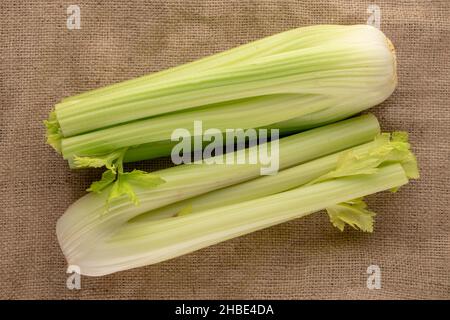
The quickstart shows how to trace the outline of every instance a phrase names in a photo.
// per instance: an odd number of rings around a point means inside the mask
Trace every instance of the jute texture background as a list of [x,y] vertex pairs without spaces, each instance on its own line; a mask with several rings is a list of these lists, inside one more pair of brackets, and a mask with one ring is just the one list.
[[[292,28],[314,24],[348,24],[367,23],[369,1],[336,0],[332,1],[174,1],[29,1],[3,0],[0,4],[0,107],[1,117],[0,140],[0,299],[111,298],[115,299],[236,298],[306,299],[311,298],[359,299],[450,298],[450,236],[449,201],[450,113],[449,100],[450,1],[375,1],[381,10],[381,28],[394,43],[398,56],[399,87],[387,101],[371,110],[378,116],[384,130],[408,130],[421,167],[421,180],[413,182],[396,194],[383,193],[368,198],[369,205],[377,213],[375,233],[367,234],[349,230],[343,233],[332,227],[326,215],[319,213],[211,247],[167,262],[99,278],[82,277],[82,290],[69,291],[66,287],[66,263],[56,240],[55,223],[70,203],[82,196],[90,182],[100,176],[100,170],[70,171],[65,163],[45,142],[42,122],[54,104],[63,97],[183,63],[269,35]],[[81,7],[81,30],[68,30],[66,26],[66,7],[75,3]],[[382,289],[367,290],[367,267],[373,263],[381,268]],[[154,169],[168,165],[168,159],[140,163],[139,168]]]

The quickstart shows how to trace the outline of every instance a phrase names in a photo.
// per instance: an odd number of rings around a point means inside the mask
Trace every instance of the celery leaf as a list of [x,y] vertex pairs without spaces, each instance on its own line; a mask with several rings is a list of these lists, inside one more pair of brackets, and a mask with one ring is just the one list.
[[92,156],[74,156],[74,164],[76,168],[81,168],[92,167],[97,168],[105,166],[108,169],[115,173],[118,167],[122,165],[122,160],[125,153],[127,149],[126,148],[120,149],[110,153],[104,155]]
[[356,199],[351,201],[334,205],[326,208],[328,214],[331,222],[335,227],[343,232],[346,224],[350,226],[355,229],[360,230],[364,232],[373,232],[373,218],[375,215],[375,213],[367,209],[367,206],[362,199]]
[[116,173],[115,172],[111,170],[106,170],[102,175],[101,179],[98,181],[93,182],[90,186],[86,191],[99,193],[108,186],[115,181],[116,177]]
[[417,165],[417,161],[410,149],[410,145],[408,142],[408,136],[406,132],[395,132],[391,134],[387,133],[383,133],[376,137],[372,148],[363,154],[358,153],[351,150],[343,153],[337,162],[336,169],[325,174],[309,183],[309,185],[328,180],[347,176],[360,175],[367,175],[375,173],[379,170],[380,165],[392,163],[400,163],[405,171],[408,178],[418,179],[419,173]]
[[130,172],[118,173],[117,179],[114,183],[110,191],[107,202],[109,203],[115,199],[120,197],[124,195],[127,195],[131,202],[136,205],[139,205],[139,200],[134,190],[134,186],[138,186],[148,188],[156,187],[166,181],[156,175],[139,170],[136,169]]

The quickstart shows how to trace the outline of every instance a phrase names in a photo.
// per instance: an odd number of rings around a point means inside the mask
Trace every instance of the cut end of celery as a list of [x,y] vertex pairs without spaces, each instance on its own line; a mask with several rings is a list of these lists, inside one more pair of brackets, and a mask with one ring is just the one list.
[[44,120],[44,124],[46,128],[46,131],[47,143],[53,147],[57,152],[61,154],[61,141],[63,137],[61,130],[60,125],[57,119],[55,111],[51,111],[53,112],[50,112],[48,120]]
[[396,87],[398,83],[397,68],[397,62],[396,51],[394,46],[392,42],[386,36],[385,40],[386,39],[387,46],[391,52],[393,61],[393,69],[394,73],[393,76],[393,80],[395,84]]

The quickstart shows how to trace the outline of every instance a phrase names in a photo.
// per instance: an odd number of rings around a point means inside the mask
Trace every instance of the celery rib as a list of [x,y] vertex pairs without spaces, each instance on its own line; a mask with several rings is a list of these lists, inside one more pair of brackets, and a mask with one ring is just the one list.
[[352,94],[359,95],[360,100],[354,100],[355,109],[363,109],[387,98],[395,88],[395,67],[393,54],[384,35],[377,29],[367,26],[318,26],[290,31],[261,40],[190,64],[98,90],[63,101],[56,106],[55,112],[63,137],[68,137],[132,121],[216,103],[273,94],[290,94],[294,93],[322,95],[324,101],[328,100],[324,107],[331,108],[346,95]]
[[68,258],[69,263],[79,265],[83,274],[93,276],[97,276],[163,261],[227,240],[324,209],[329,206],[406,184],[408,180],[402,167],[398,164],[393,164],[382,168],[376,173],[367,177],[356,176],[342,178],[296,189],[246,202],[209,210],[196,214],[177,217],[164,222],[148,223],[146,231],[136,234],[127,234],[124,239],[120,232],[115,236],[99,242],[89,251],[75,259]]
[[[105,204],[109,187],[100,194],[89,194],[82,198],[67,210],[66,214],[59,220],[57,226],[58,234],[63,250],[78,242],[83,237],[96,241],[99,236],[99,232],[89,233],[98,225],[107,223],[120,214],[120,221],[124,222],[139,214],[210,191],[242,182],[258,177],[260,173],[261,164],[251,165],[222,165],[218,164],[206,165],[191,164],[168,168],[154,173],[166,182],[156,188],[147,189],[135,188],[141,204],[137,207],[127,201],[126,197],[120,198],[111,204],[108,213],[104,216]],[[280,139],[279,144],[279,166],[280,170],[329,154],[343,150],[372,140],[379,132],[379,125],[377,119],[372,115],[364,115]]]

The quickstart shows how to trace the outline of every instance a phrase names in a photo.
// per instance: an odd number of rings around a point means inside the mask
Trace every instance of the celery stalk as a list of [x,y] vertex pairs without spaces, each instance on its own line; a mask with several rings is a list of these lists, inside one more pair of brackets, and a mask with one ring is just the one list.
[[[224,165],[218,164],[190,164],[165,169],[154,173],[166,182],[155,187],[147,188],[135,186],[136,194],[140,201],[140,206],[135,206],[129,202],[126,196],[118,197],[111,203],[107,213],[105,213],[105,203],[108,199],[111,186],[98,193],[90,193],[75,202],[58,221],[57,230],[64,252],[79,242],[81,238],[86,238],[93,242],[97,241],[101,235],[95,228],[100,225],[119,225],[138,215],[151,210],[214,190],[256,178],[260,175],[261,164]],[[372,140],[379,132],[379,126],[375,117],[371,115],[364,115],[280,139],[279,144],[279,166],[280,170],[329,154],[343,150]]]
[[298,49],[311,47],[319,44],[324,41],[329,41],[336,37],[348,32],[344,26],[323,25],[321,26],[313,26],[294,29],[278,34],[267,37],[226,51],[162,71],[111,85],[66,98],[62,101],[74,104],[82,99],[89,98],[96,96],[106,95],[119,89],[123,90],[152,81],[167,81],[188,76],[196,72],[209,70],[214,68],[235,65],[249,61],[257,57],[262,57],[289,51],[293,49]]
[[[275,158],[279,163],[279,168],[281,169],[328,154],[348,148],[371,140],[379,131],[379,126],[375,117],[371,115],[365,115],[337,123],[314,129],[295,135],[281,139],[279,146],[280,151],[278,155],[274,154]],[[106,178],[116,173],[113,168],[117,166],[122,167],[121,160],[109,156],[105,158],[77,158],[77,165],[84,165],[84,161],[89,165],[99,166],[106,165],[112,173],[106,172],[100,181],[92,184],[89,190],[100,192],[112,183],[114,189],[105,190],[111,194],[118,190],[123,190],[112,198],[118,197],[122,194],[128,194],[129,198],[137,204],[139,198],[134,195],[133,186],[125,182],[121,184],[120,178],[114,182],[114,177]],[[157,174],[147,174],[143,172],[119,173],[119,177],[125,175],[135,175],[149,178],[152,185],[155,180]],[[243,152],[235,152],[233,158],[239,155],[244,155],[245,159],[249,159],[249,153],[253,150],[257,150],[258,145]],[[254,172],[262,168],[261,162],[259,165],[238,165],[248,167],[248,173]],[[223,170],[230,170],[233,166],[229,167],[216,164]],[[106,200],[109,204],[112,199],[110,195]],[[166,177],[160,177],[162,181],[167,181]],[[296,146],[299,148],[298,151],[291,149]],[[271,150],[272,142],[267,149]],[[116,155],[122,159],[120,153]],[[218,158],[228,157],[229,156],[225,155]],[[172,171],[177,169],[171,168]]]
[[[345,118],[381,102],[391,94],[397,83],[396,77],[395,54],[391,43],[378,29],[366,25],[346,26],[323,25],[295,29],[276,35],[188,64],[69,98],[56,105],[54,111],[46,123],[48,142],[64,155],[72,164],[74,156],[94,156],[116,151],[121,148],[138,149],[127,159],[142,159],[142,155],[152,157],[170,149],[167,143],[173,130],[180,127],[188,127],[194,118],[208,122],[204,128],[213,127],[222,130],[232,124],[232,128],[243,128],[272,127],[290,131],[299,131]],[[154,143],[162,147],[153,153],[147,149]]]
[[372,231],[373,215],[358,198],[387,189],[397,189],[411,178],[418,178],[416,159],[411,152],[406,133],[380,134],[373,142],[364,144],[298,165],[292,165],[316,158],[313,154],[298,156],[296,152],[297,148],[315,148],[315,155],[321,154],[326,143],[319,147],[318,137],[329,142],[330,135],[323,135],[332,126],[337,134],[341,125],[375,118],[365,116],[281,139],[280,144],[281,153],[280,164],[283,170],[274,176],[257,178],[256,166],[242,165],[185,165],[162,170],[157,174],[167,182],[154,188],[143,188],[138,191],[142,206],[135,207],[119,198],[113,204],[109,212],[102,213],[102,205],[107,194],[90,194],[75,202],[57,222],[57,234],[61,247],[69,263],[79,265],[84,275],[101,275],[166,260],[195,250],[222,241],[326,208],[333,224],[342,231],[345,224],[368,232]]
[[127,229],[127,233],[121,233],[117,226],[103,226],[113,234],[103,233],[104,237],[95,242],[90,242],[88,246],[80,246],[74,251],[64,251],[68,262],[79,266],[83,275],[98,276],[162,261],[172,258],[242,235],[312,213],[340,203],[381,191],[396,188],[407,183],[408,179],[401,165],[393,164],[380,168],[378,172],[367,176],[355,176],[345,177],[295,189],[277,194],[237,204],[208,210],[195,214],[148,222],[133,230]]
[[168,205],[142,214],[131,220],[136,223],[147,221],[156,220],[169,217],[197,212],[217,207],[250,200],[289,190],[303,185],[329,172],[335,168],[340,157],[351,149],[357,154],[362,154],[375,146],[375,142],[369,142],[362,145],[326,156],[282,170],[275,175],[269,176],[264,176],[204,194]]
[[[378,103],[390,95],[396,84],[394,65],[395,60],[391,52],[390,44],[382,32],[375,28],[363,25],[354,26],[316,26],[305,29],[301,28],[278,35],[282,43],[293,43],[284,50],[276,50],[271,53],[266,52],[264,47],[254,43],[221,56],[237,60],[233,63],[219,64],[218,66],[190,67],[178,74],[176,70],[172,71],[172,76],[150,77],[132,86],[118,87],[107,94],[89,96],[56,105],[56,115],[64,136],[70,136],[134,120],[214,103],[271,94],[284,94],[288,93],[315,94],[335,97],[334,102],[342,100],[342,94],[348,96],[362,94],[367,101],[366,93],[376,90],[380,92],[373,104]],[[275,35],[264,42],[267,46],[274,46],[280,41]],[[302,37],[310,38],[316,36],[309,44]],[[241,58],[249,52],[251,57]],[[329,103],[328,107],[334,106]]]
[[386,163],[398,162],[404,166],[408,178],[418,179],[418,171],[415,158],[405,137],[397,132],[391,135],[384,133],[376,137],[374,141],[304,163],[285,169],[272,176],[265,176],[204,194],[165,206],[140,215],[129,222],[137,223],[193,213],[235,203],[251,200],[289,190],[303,185],[338,177],[343,175],[370,174],[376,171],[381,164]]
[[69,159],[75,155],[85,156],[108,153],[121,148],[169,139],[175,128],[191,128],[195,120],[201,119],[205,130],[209,128],[217,128],[223,132],[228,128],[234,128],[237,122],[243,129],[267,126],[271,123],[290,119],[316,111],[322,110],[322,99],[313,95],[292,95],[258,97],[234,102],[223,103],[218,106],[211,106],[182,113],[176,113],[165,116],[146,119],[74,136],[62,140],[61,150],[65,159]]

